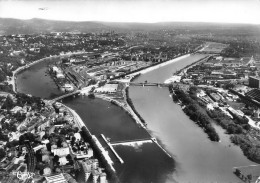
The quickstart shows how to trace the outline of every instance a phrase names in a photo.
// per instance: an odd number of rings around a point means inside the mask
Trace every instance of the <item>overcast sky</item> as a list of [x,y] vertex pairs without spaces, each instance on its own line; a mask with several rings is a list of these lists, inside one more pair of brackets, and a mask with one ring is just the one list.
[[0,0],[0,17],[4,17],[24,19],[39,18],[61,20],[84,21],[99,21],[122,22],[152,22],[181,21],[204,22],[219,22],[242,23],[247,23],[260,24],[260,0]]

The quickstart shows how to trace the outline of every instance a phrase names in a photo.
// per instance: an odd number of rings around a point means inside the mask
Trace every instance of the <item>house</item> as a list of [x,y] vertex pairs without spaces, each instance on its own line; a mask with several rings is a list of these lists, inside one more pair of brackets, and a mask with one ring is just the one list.
[[18,106],[15,106],[14,108],[9,111],[13,114],[15,114],[19,112],[26,113],[26,111],[24,111],[22,107]]
[[34,152],[35,152],[45,147],[47,145],[39,145],[33,148]]
[[[85,175],[85,180],[86,182],[89,181],[90,175],[92,175],[93,179],[92,181],[95,182],[97,182],[99,177],[101,178],[99,180],[102,180],[102,182],[102,183],[106,183],[106,176],[101,170],[98,166],[98,160],[96,159],[89,159],[87,160],[81,162],[81,163],[83,171]],[[100,182],[101,182],[101,181],[98,181]]]
[[81,136],[80,133],[75,133],[74,136],[76,138],[76,142],[78,140],[81,140]]
[[60,72],[59,71],[56,75],[57,78],[61,79],[65,78],[64,74]]
[[46,176],[51,174],[52,172],[51,168],[49,167],[47,167],[43,169],[43,175],[45,175]]
[[65,147],[63,148],[59,148],[51,149],[51,152],[55,155],[53,156],[58,155],[59,157],[68,156],[66,155],[70,154],[70,152],[69,147]]
[[69,164],[69,162],[66,157],[67,156],[63,156],[59,158],[59,159],[60,166],[66,165],[68,162]]

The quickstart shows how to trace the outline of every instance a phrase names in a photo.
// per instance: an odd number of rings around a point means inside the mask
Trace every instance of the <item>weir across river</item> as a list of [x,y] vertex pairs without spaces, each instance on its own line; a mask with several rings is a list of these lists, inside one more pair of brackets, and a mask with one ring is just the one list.
[[113,153],[122,165],[124,162],[122,158],[121,158],[115,150],[113,146],[122,145],[134,145],[139,143],[139,145],[143,143],[154,143],[164,152],[165,152],[168,157],[172,158],[170,154],[157,142],[156,138],[153,137],[149,138],[138,139],[128,140],[119,141],[109,142],[106,137],[102,134],[101,135],[102,139],[104,140],[107,145],[107,146]]

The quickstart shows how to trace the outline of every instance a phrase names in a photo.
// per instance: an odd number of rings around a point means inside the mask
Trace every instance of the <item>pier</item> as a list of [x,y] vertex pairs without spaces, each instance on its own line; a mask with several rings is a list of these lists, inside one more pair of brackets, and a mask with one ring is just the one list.
[[107,140],[103,134],[101,134],[101,136],[111,150],[117,158],[122,165],[124,162],[114,149],[113,147]]
[[111,143],[112,146],[117,145],[123,145],[131,143],[146,142],[153,142],[151,138],[145,138],[143,139],[137,139],[131,140],[119,141],[115,141]]

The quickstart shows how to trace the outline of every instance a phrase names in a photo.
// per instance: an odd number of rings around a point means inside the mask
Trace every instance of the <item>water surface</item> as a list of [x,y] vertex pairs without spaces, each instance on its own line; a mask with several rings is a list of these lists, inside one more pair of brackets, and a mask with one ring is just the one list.
[[[130,96],[136,108],[148,124],[148,129],[152,131],[152,134],[161,140],[168,152],[172,154],[176,163],[176,170],[172,175],[173,179],[181,183],[192,182],[190,183],[226,182],[241,182],[233,173],[233,167],[254,164],[246,158],[238,146],[234,146],[230,141],[228,135],[226,135],[221,127],[217,126],[215,127],[220,136],[221,142],[211,142],[201,128],[188,118],[178,104],[173,103],[171,97],[170,99],[168,88],[148,87],[142,87],[130,86]],[[167,66],[140,76],[135,82],[142,82],[146,80],[150,82],[163,82],[172,75],[172,72],[175,72],[176,68],[182,67],[202,57],[204,55],[193,55],[180,61]]]
[[[231,144],[228,136],[220,126],[215,127],[220,136],[221,143],[212,142],[208,139],[206,134],[185,115],[179,106],[173,103],[167,88],[149,87],[134,87],[130,86],[130,95],[136,108],[148,124],[148,129],[152,135],[157,137],[160,142],[167,150],[172,155],[173,159],[171,159],[153,143],[148,143],[141,146],[116,146],[115,149],[125,162],[123,165],[116,162],[115,167],[118,173],[120,180],[124,183],[146,183],[151,182],[155,183],[174,182],[186,183],[231,182],[242,182],[233,175],[232,170],[233,166],[240,166],[252,164],[242,153],[240,148]],[[124,140],[129,140],[146,138],[150,135],[143,129],[138,127],[133,120],[125,111],[109,102],[98,99],[91,99],[81,96],[74,98],[69,98],[63,101],[67,105],[73,109],[78,113],[92,133],[99,138],[101,133],[110,138],[112,142]],[[37,64],[21,73],[17,77],[17,91],[45,98],[53,98],[58,95],[62,94],[52,80],[46,73],[48,62],[43,62]],[[192,55],[192,56],[140,76],[135,82],[142,82],[146,80],[149,82],[163,82],[172,75],[173,72],[205,56],[206,55]],[[51,63],[56,60],[48,60]]]

